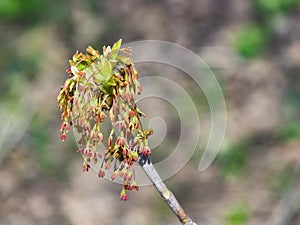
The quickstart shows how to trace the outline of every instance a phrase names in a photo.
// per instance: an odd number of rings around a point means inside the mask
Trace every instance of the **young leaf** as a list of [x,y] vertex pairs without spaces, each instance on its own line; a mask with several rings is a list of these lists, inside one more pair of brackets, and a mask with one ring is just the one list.
[[122,43],[122,39],[120,39],[115,43],[114,44],[112,48],[111,56],[110,58],[114,60],[116,60],[120,49]]
[[112,67],[110,62],[104,57],[102,59],[101,65],[102,64],[101,72],[105,79],[106,80],[112,76]]
[[99,62],[94,65],[92,65],[88,68],[86,70],[87,75],[89,75],[88,77],[92,75],[94,76],[94,79],[97,84],[99,84],[106,80],[106,78],[103,74],[101,70],[100,72],[101,65],[102,66],[100,62]]

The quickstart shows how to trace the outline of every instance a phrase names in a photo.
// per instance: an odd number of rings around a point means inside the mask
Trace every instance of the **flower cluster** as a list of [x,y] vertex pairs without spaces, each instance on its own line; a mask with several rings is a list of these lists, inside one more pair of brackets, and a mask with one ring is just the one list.
[[[140,155],[150,155],[151,151],[148,145],[148,136],[152,134],[152,130],[143,129],[140,118],[145,116],[140,110],[136,104],[135,95],[141,93],[141,87],[138,81],[138,74],[134,67],[130,58],[125,55],[130,53],[130,48],[121,48],[121,39],[111,47],[103,47],[102,55],[98,51],[89,46],[86,50],[86,54],[76,52],[70,61],[70,68],[66,70],[70,76],[62,87],[58,97],[58,102],[61,113],[62,122],[61,131],[61,139],[65,140],[68,131],[70,126],[74,127],[80,135],[78,152],[82,154],[84,160],[82,168],[83,171],[88,171],[91,164],[102,160],[98,173],[99,178],[105,176],[105,170],[110,169],[113,165],[113,173],[110,179],[115,179],[117,175],[123,179],[123,188],[120,195],[120,199],[126,201],[128,197],[126,190],[138,190],[133,169],[133,165],[138,159]],[[112,128],[109,134],[103,134],[102,129],[103,123],[106,119],[111,122]],[[104,153],[100,154],[97,149],[100,143],[104,143],[106,146]],[[104,137],[108,137],[106,141]]]

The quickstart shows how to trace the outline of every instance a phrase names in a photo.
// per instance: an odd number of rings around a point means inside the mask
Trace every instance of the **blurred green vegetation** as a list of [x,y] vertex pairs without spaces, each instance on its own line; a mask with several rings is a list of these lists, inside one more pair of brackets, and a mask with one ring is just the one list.
[[5,60],[8,63],[2,68],[0,70],[5,75],[0,78],[1,82],[0,83],[0,98],[2,101],[15,102],[22,96],[26,87],[35,76],[40,62],[40,55],[37,53],[29,55],[25,57],[8,53]]
[[247,140],[243,140],[236,143],[234,143],[230,144],[227,148],[220,152],[218,156],[217,157],[217,163],[220,170],[221,175],[226,179],[230,179],[232,178],[239,177],[245,170],[248,157],[250,154],[250,145]]
[[[53,132],[51,129],[51,122],[41,116],[37,114],[33,119],[28,129],[30,134],[30,139],[32,147],[32,157],[35,158],[35,162],[37,163],[40,173],[48,177],[54,177],[58,180],[66,181],[69,176],[69,165],[72,160],[74,156],[79,157],[79,155],[73,150],[77,148],[75,147],[72,138],[64,143],[71,151],[62,151],[61,149],[57,149],[53,147],[53,138],[51,134]],[[59,131],[57,131],[57,138],[59,138]],[[70,133],[72,134],[72,130]]]
[[168,224],[169,220],[170,220],[170,216],[172,212],[171,211],[167,204],[159,198],[156,198],[154,203],[154,207],[156,208],[157,215],[156,213],[156,219],[159,224]]
[[281,127],[280,134],[284,141],[300,140],[300,123],[298,122],[294,123],[290,122],[285,124]]
[[47,128],[47,121],[46,121],[39,117],[35,117],[31,124],[30,130],[32,143],[33,145],[33,152],[36,158],[36,161],[41,171],[47,175],[51,175],[53,176],[59,174],[59,160],[55,159],[54,152],[51,148],[51,139],[49,139],[50,135],[50,131]]
[[273,38],[276,37],[276,32],[273,26],[273,21],[277,15],[283,15],[292,12],[300,6],[300,0],[255,0],[253,3],[253,12],[254,18],[251,20],[252,24],[246,24],[242,25],[239,31],[237,31],[236,37],[233,44],[238,54],[247,59],[250,59],[261,55],[272,43]]
[[235,41],[234,46],[237,52],[244,57],[249,59],[259,55],[260,54],[265,50],[269,41],[270,37],[270,33],[267,28],[260,25],[254,24],[250,24],[242,27],[240,31],[237,34],[236,40]]
[[256,0],[255,3],[258,9],[262,11],[262,13],[267,13],[271,14],[282,13],[292,10],[299,6],[300,6],[300,0]]
[[283,141],[300,140],[300,100],[299,102],[300,96],[300,90],[298,85],[300,81],[298,72],[293,70],[290,70],[287,76],[287,83],[288,87],[285,92],[283,98],[282,107],[283,105],[283,122],[279,131],[281,136],[283,139]]
[[45,11],[44,5],[43,1],[33,0],[28,0],[24,1],[20,0],[1,0],[0,3],[0,15],[2,19],[12,20],[17,19],[28,19],[28,17],[34,17],[41,13]]
[[28,0],[24,1],[20,0],[0,0],[0,18],[2,22],[9,23],[13,23],[18,22],[23,25],[27,24],[27,25],[31,26],[32,25],[50,20],[52,22],[58,22],[58,21],[67,23],[68,21],[69,11],[70,7],[67,7],[71,0],[60,0],[62,1],[55,0],[51,1],[35,0]]
[[295,178],[294,177],[295,165],[291,164],[288,164],[278,171],[277,170],[272,178],[271,185],[271,190],[273,193],[275,197],[280,199],[283,195],[289,191],[291,187],[294,182]]
[[251,212],[249,208],[246,204],[239,203],[235,203],[234,205],[229,208],[225,215],[224,222],[225,225],[246,225],[250,218],[251,214]]

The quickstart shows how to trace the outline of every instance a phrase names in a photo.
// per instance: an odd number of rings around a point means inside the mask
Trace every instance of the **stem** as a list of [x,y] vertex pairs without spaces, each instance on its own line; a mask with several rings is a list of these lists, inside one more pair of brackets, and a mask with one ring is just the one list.
[[141,166],[144,171],[164,200],[172,210],[183,225],[198,225],[192,221],[186,214],[174,195],[167,187],[162,180],[153,165],[148,155],[144,156],[145,155],[140,154],[138,160],[139,165]]

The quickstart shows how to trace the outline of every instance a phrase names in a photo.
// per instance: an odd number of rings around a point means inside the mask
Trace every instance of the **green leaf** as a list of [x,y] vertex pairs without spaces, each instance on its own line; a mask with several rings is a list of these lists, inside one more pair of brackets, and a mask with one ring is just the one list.
[[115,43],[113,45],[112,50],[114,50],[118,51],[120,48],[122,43],[122,39],[120,39]]
[[119,39],[115,44],[114,42],[111,53],[111,57],[110,58],[114,60],[117,59],[118,53],[120,49],[122,43],[122,39]]
[[86,71],[87,77],[88,80],[90,76],[94,76],[94,81],[98,84],[99,84],[106,80],[106,79],[103,74],[99,71],[100,66],[101,68],[101,64],[100,62],[94,63],[89,66],[91,67],[86,68],[85,73]]
[[101,63],[102,65],[101,72],[105,79],[105,80],[111,77],[112,75],[112,66],[110,62],[105,58],[103,56]]

